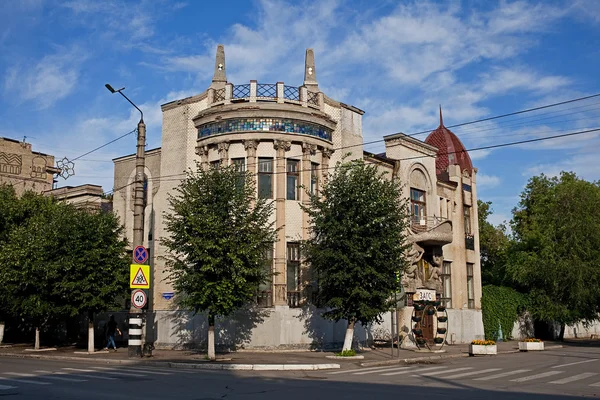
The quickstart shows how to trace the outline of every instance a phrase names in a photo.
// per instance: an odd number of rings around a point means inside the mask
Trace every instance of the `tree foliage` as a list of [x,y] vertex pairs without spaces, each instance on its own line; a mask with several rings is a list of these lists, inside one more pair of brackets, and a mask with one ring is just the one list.
[[478,208],[479,230],[482,279],[483,285],[491,284],[500,286],[510,284],[510,280],[506,274],[506,265],[508,253],[511,245],[511,241],[508,235],[506,226],[502,224],[495,226],[488,221],[489,216],[493,214],[492,203],[478,200]]
[[515,323],[525,307],[527,300],[526,296],[509,287],[504,287],[491,285],[487,285],[482,287],[482,310],[485,338],[489,340],[498,340],[500,326],[502,329],[502,339],[507,340],[511,339],[511,333]]
[[405,252],[408,247],[406,240],[408,221],[408,204],[403,197],[400,183],[379,173],[376,166],[366,164],[361,159],[338,164],[319,194],[310,195],[310,204],[305,209],[309,216],[311,224],[311,238],[303,244],[304,255],[319,280],[319,300],[328,310],[322,316],[335,321],[343,319],[364,324],[380,320],[382,313],[390,310],[392,295],[401,289],[399,277],[406,265]]
[[564,325],[582,321],[591,321],[597,319],[600,308],[600,228],[600,184],[582,180],[572,173],[563,172],[560,176],[551,178],[542,175],[531,178],[523,192],[518,207],[513,210],[512,228],[516,241],[508,262],[508,273],[515,282],[527,291],[530,299],[528,309],[534,318],[548,322],[555,321]]
[[210,318],[229,315],[252,300],[256,294],[259,286],[270,278],[272,271],[265,269],[265,258],[267,250],[272,248],[276,235],[270,218],[274,205],[264,199],[256,199],[255,185],[250,172],[242,176],[231,167],[212,168],[205,171],[199,165],[195,172],[190,171],[169,201],[171,210],[165,217],[168,236],[160,239],[170,252],[167,264],[173,284],[182,306],[195,312],[207,312]]
[[122,300],[128,286],[126,242],[120,238],[121,229],[115,215],[101,212],[87,212],[43,195],[27,192],[20,198],[13,196],[5,188],[0,191],[0,200],[8,205],[1,214],[3,229],[0,234],[0,302],[8,313],[30,320],[35,326],[41,326],[50,319],[74,316],[84,311],[95,312],[103,311],[119,305],[118,300]]

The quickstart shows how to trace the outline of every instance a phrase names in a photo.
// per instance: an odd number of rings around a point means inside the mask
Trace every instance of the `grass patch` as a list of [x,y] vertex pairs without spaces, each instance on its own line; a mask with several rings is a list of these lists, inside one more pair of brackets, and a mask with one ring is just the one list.
[[341,352],[335,354],[336,356],[345,357],[351,357],[356,356],[356,351],[351,349],[349,350],[345,350]]

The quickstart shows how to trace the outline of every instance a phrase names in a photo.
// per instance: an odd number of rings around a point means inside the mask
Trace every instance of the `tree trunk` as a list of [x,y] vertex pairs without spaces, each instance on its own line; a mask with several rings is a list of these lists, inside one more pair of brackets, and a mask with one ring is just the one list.
[[0,344],[2,344],[3,340],[5,327],[5,323],[4,321],[0,321]]
[[558,340],[562,342],[562,341],[564,341],[565,326],[566,328],[565,324],[561,324],[560,331],[559,335]]
[[351,350],[352,346],[353,338],[354,331],[355,321],[356,320],[353,319],[349,320],[348,325],[345,336],[344,343],[342,351]]
[[94,316],[93,312],[89,311],[88,314],[88,353],[94,353],[95,349],[94,342]]
[[214,330],[215,320],[214,315],[210,314],[209,313],[208,322],[209,320],[208,337],[208,358],[212,361],[216,360],[215,349],[215,338],[214,334],[215,334]]
[[39,327],[36,326],[35,331],[35,347],[34,345],[35,350],[39,350],[40,348],[40,342]]

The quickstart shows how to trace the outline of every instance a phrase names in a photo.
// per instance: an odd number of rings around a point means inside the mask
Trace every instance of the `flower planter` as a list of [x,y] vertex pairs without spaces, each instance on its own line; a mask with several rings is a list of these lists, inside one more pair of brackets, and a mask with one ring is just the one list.
[[444,339],[440,337],[436,337],[435,339],[434,337],[434,343],[438,344],[442,344],[444,341]]
[[422,330],[420,329],[413,329],[413,333],[417,336],[422,336]]
[[415,322],[420,322],[422,318],[423,317],[417,316],[413,316],[412,319]]
[[519,342],[519,350],[522,351],[543,351],[544,349],[544,343],[542,342]]
[[436,312],[436,310],[432,308],[428,308],[430,309],[427,309],[426,313],[428,314],[426,315],[434,315]]
[[438,321],[441,322],[447,322],[447,317],[443,316],[442,317],[438,317]]
[[425,305],[423,304],[414,304],[414,309],[417,311],[422,311],[425,307]]
[[437,307],[437,311],[440,312],[444,312],[446,309],[446,307],[441,305]]
[[421,338],[417,338],[416,341],[419,346],[422,346],[426,344],[426,340]]
[[497,345],[477,345],[469,344],[469,354],[470,356],[481,355],[496,355],[497,353]]
[[437,333],[440,334],[445,334],[447,330],[446,328],[437,328]]

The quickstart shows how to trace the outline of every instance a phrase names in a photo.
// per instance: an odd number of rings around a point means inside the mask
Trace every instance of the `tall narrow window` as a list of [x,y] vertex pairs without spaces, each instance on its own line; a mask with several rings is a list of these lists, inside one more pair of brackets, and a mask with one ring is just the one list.
[[[265,282],[259,284],[259,289],[257,299],[257,303],[259,307],[272,307],[272,278],[268,278]],[[264,267],[265,273],[270,276],[272,274],[273,256],[273,247],[270,247],[265,254],[264,263]]]
[[258,165],[258,194],[259,198],[268,199],[273,198],[273,158],[259,158]]
[[238,185],[243,188],[245,181],[245,173],[246,171],[245,158],[233,158],[232,161],[235,170],[238,174]]
[[468,263],[466,264],[467,268],[467,286],[468,304],[468,308],[471,309],[475,308],[474,289],[474,283],[473,270],[474,264],[472,263]]
[[214,169],[218,169],[220,165],[221,161],[219,160],[215,160],[210,162],[210,168]]
[[315,195],[318,191],[318,174],[319,164],[315,163],[311,163],[311,180],[310,193]]
[[442,294],[441,299],[442,304],[447,308],[452,308],[451,277],[451,262],[445,261],[444,260],[443,264],[441,276],[442,286]]
[[299,176],[299,161],[295,160],[291,160],[287,159],[287,194],[286,196],[287,200],[299,200],[299,190],[298,186]]
[[421,220],[425,220],[426,214],[426,199],[425,192],[417,189],[411,188],[410,190],[411,206],[411,210],[412,220],[413,224],[418,225],[421,223]]
[[296,307],[300,306],[300,243],[287,243],[287,287],[288,307]]
[[472,234],[471,225],[471,207],[466,205],[462,208],[464,208],[464,230],[466,235],[468,235]]

